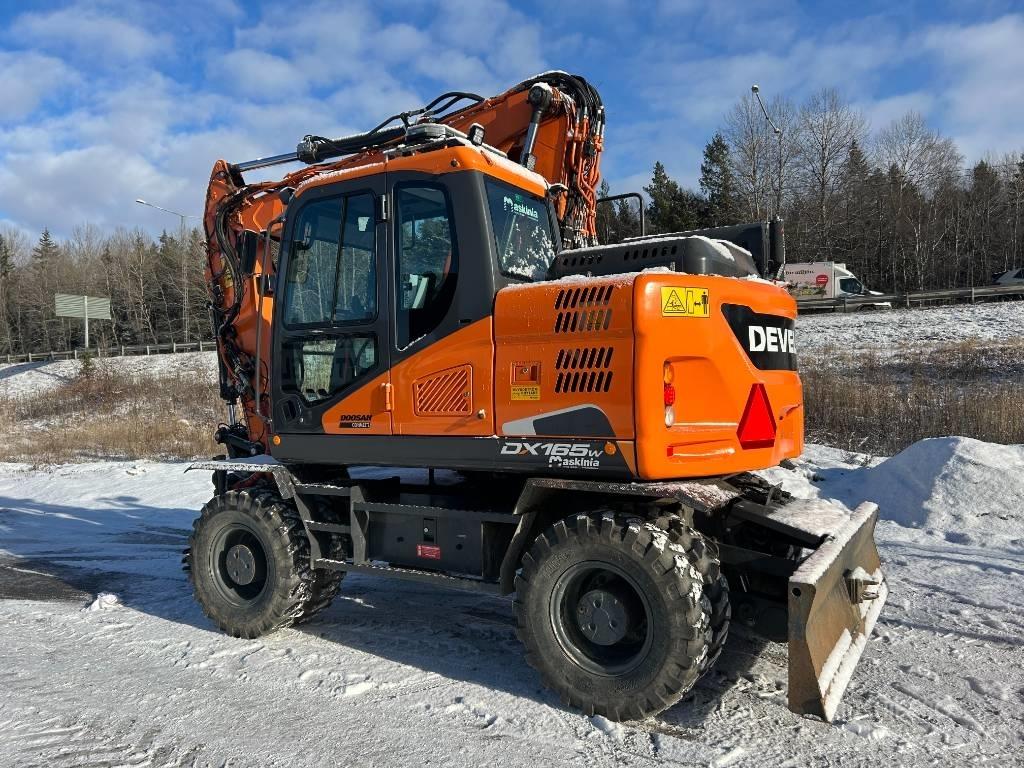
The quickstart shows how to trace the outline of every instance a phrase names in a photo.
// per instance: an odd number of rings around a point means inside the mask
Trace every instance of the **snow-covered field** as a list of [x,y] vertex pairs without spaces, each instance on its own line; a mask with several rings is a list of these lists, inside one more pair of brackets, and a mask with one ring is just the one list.
[[[794,716],[785,707],[786,650],[736,631],[718,664],[686,700],[655,720],[621,726],[563,709],[522,659],[507,600],[364,576],[347,578],[337,602],[309,624],[251,642],[217,633],[194,603],[179,563],[191,521],[210,493],[209,478],[177,464],[108,462],[55,467],[47,471],[0,464],[0,766],[171,765],[342,765],[733,766],[1020,764],[1024,740],[1024,449],[951,438],[920,442],[895,458],[863,467],[864,459],[813,445],[794,469],[768,473],[797,494],[830,496],[849,504],[875,497],[884,507],[877,533],[892,593],[833,725]],[[88,609],[100,592],[118,595]]]
[[950,344],[971,340],[987,343],[1007,343],[1024,341],[1024,301],[965,304],[928,308],[864,311],[853,313],[823,313],[802,315],[798,323],[797,337],[800,351],[815,352],[830,348],[846,352],[865,350],[897,352],[919,349],[923,346]]
[[[96,358],[94,362],[98,370],[111,370],[130,377],[143,376],[159,376],[194,375],[197,371],[208,377],[212,386],[216,381],[216,360],[214,352],[189,352],[189,353],[103,358]],[[0,363],[0,397],[7,396],[14,397],[47,392],[75,378],[81,368],[81,362],[76,360],[42,361],[27,363]]]

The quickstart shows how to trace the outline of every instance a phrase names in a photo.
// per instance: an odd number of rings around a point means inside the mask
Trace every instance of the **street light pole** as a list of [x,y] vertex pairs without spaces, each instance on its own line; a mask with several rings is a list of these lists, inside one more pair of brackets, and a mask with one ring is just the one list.
[[185,244],[186,232],[186,218],[199,218],[194,216],[180,213],[146,201],[142,199],[135,199],[136,203],[163,211],[179,217],[179,240],[182,251],[181,267],[182,287],[182,315],[184,342],[189,343],[189,319],[188,315],[189,299],[189,290],[187,266],[188,262],[187,248]]
[[781,129],[777,126],[769,115],[761,98],[759,92],[759,86],[755,84],[751,86],[751,91],[755,96],[766,120],[773,130],[777,140],[777,175],[778,183],[776,195],[776,216],[781,215],[782,177],[782,144],[783,134]]

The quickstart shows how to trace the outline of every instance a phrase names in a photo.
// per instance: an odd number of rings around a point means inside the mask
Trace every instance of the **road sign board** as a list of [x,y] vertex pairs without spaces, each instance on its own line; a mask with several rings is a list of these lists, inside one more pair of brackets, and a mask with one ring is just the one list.
[[55,312],[57,316],[109,320],[111,319],[110,310],[110,300],[106,298],[79,295],[55,294]]

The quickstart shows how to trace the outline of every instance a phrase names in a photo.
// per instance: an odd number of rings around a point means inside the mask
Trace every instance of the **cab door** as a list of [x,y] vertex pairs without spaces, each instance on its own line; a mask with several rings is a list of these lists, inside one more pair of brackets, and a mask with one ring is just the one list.
[[433,175],[404,171],[387,174],[394,220],[391,228],[393,324],[391,350],[391,380],[394,395],[393,427],[395,434],[445,436],[481,436],[494,434],[493,393],[493,278],[490,271],[491,253],[483,220],[481,180],[476,174],[461,172]]
[[277,435],[358,434],[390,435],[393,429],[389,404],[389,366],[387,233],[383,215],[384,174],[311,189],[296,197],[289,206],[283,261],[279,272],[275,323],[274,430]]

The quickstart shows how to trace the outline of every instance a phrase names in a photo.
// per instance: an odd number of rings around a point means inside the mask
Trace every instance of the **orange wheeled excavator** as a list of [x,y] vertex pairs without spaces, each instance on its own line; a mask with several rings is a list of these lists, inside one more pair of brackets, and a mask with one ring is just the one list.
[[[216,431],[227,455],[192,466],[213,471],[216,493],[196,521],[185,561],[198,603],[214,623],[232,636],[253,637],[309,618],[330,603],[348,571],[514,595],[514,612],[528,661],[570,706],[618,719],[640,719],[672,706],[712,667],[735,620],[789,646],[789,707],[831,720],[888,593],[873,538],[877,509],[868,503],[852,511],[823,502],[797,501],[752,473],[802,453],[803,411],[795,344],[796,303],[771,278],[784,258],[781,223],[760,223],[597,243],[595,218],[605,116],[598,92],[583,77],[548,71],[491,98],[452,92],[354,137],[305,137],[294,153],[213,167],[205,210],[210,298],[227,419]],[[246,183],[246,172],[287,163],[301,165],[278,181]]]

